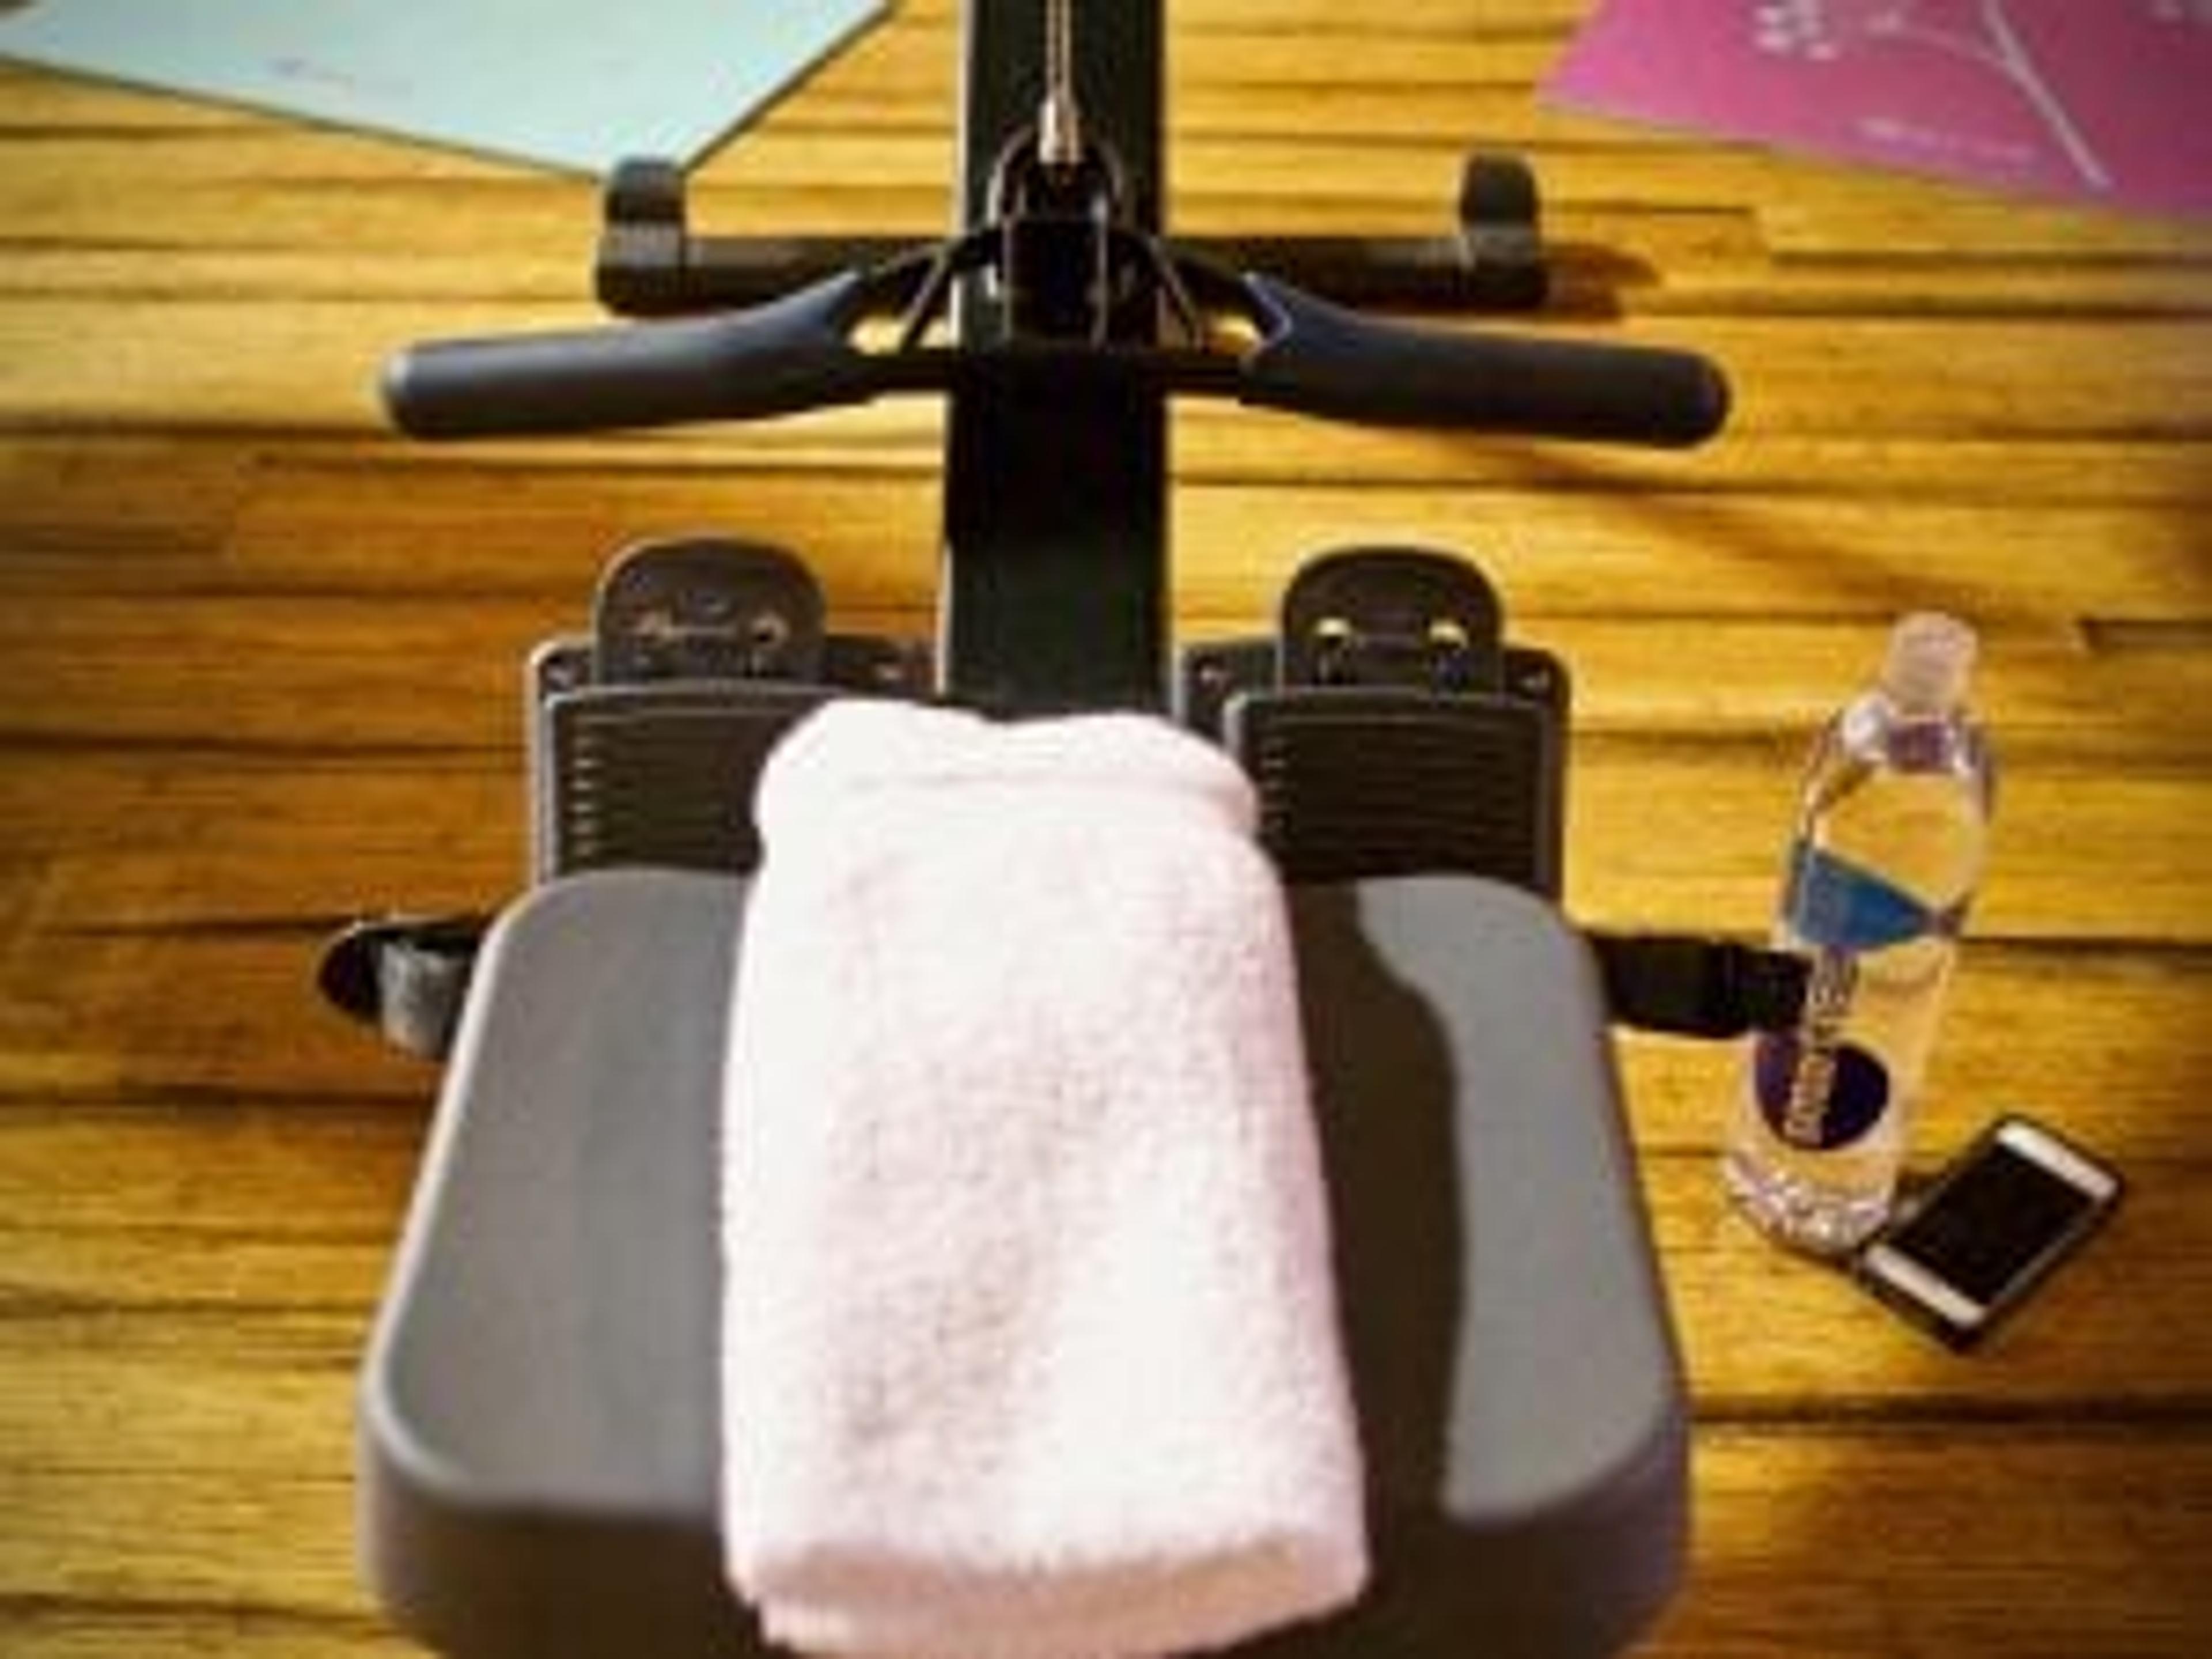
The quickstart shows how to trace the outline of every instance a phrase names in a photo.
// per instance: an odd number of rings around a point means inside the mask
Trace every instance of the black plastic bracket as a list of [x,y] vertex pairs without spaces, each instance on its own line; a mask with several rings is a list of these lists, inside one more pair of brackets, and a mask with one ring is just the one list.
[[421,1059],[441,1060],[450,1047],[488,921],[482,915],[459,913],[437,916],[391,915],[355,922],[326,944],[318,966],[318,987],[327,1001],[352,1018],[377,1030],[391,1045]]
[[[1530,168],[1519,156],[1477,150],[1463,161],[1455,224],[1449,234],[1433,236],[1198,236],[1179,240],[1184,252],[1235,271],[1268,271],[1339,304],[1462,311],[1525,311],[1542,306],[1549,291],[1549,264],[1540,225],[1539,188]],[[913,238],[704,234],[691,227],[685,175],[671,161],[641,157],[619,164],[605,185],[595,266],[596,295],[609,311],[632,317],[673,316],[760,305],[852,269],[873,269],[908,252]]]
[[673,679],[821,679],[823,670],[825,604],[818,585],[803,562],[781,549],[718,536],[653,540],[629,548],[607,568],[593,607],[594,678],[602,684],[631,684]]
[[1501,682],[1503,609],[1493,586],[1471,562],[1440,552],[1409,548],[1362,548],[1328,553],[1306,562],[1286,589],[1280,605],[1281,680],[1286,686],[1389,686],[1440,692],[1498,690]]
[[1728,1039],[1754,1030],[1784,1030],[1799,1024],[1811,964],[1802,956],[1728,941],[1668,934],[1620,934],[1593,930],[1588,936],[1598,960],[1610,1017],[1616,1023],[1659,1033],[1708,1039]]
[[531,738],[533,875],[538,879],[625,864],[743,872],[761,855],[752,804],[767,757],[791,726],[834,695],[927,696],[932,682],[927,651],[913,642],[827,631],[822,593],[801,561],[781,549],[712,536],[643,542],[611,562],[597,596],[589,641],[551,641],[532,660]]
[[1484,874],[1556,899],[1562,876],[1567,675],[1549,653],[1504,642],[1501,604],[1483,574],[1467,560],[1419,548],[1341,549],[1307,562],[1284,593],[1277,637],[1194,647],[1182,658],[1177,710],[1188,726],[1220,738],[1252,774],[1260,792],[1262,838],[1289,878],[1304,881],[1443,872]]

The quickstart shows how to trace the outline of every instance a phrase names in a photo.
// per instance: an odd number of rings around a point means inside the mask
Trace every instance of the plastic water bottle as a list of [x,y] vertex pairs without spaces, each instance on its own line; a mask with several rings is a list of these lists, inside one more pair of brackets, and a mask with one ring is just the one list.
[[1933,1046],[1958,939],[1984,866],[1994,779],[1988,744],[1963,702],[1976,649],[1972,630],[1950,617],[1922,613],[1898,623],[1878,682],[1844,707],[1827,725],[1809,762],[1776,932],[1778,944],[1811,959],[1804,1015],[1794,1032],[1763,1034],[1754,1041],[1723,1163],[1726,1187],[1741,1209],[1772,1237],[1818,1255],[1844,1254],[1876,1228],[1889,1212],[1905,1154],[1908,1119]]

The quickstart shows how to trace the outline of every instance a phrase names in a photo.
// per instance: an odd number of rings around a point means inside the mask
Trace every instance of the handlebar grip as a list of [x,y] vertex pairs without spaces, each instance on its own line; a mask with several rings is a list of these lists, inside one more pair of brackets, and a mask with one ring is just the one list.
[[397,427],[417,437],[565,433],[768,416],[868,399],[883,387],[878,362],[851,344],[848,331],[864,304],[863,277],[847,271],[769,304],[725,316],[537,335],[437,342],[409,349],[387,363],[383,382],[384,402]]
[[1450,428],[1668,446],[1695,445],[1716,433],[1727,418],[1729,389],[1719,368],[1707,359],[1687,352],[1583,342],[1440,331],[1366,319],[1261,276],[1247,276],[1244,287],[1273,327],[1243,360],[1238,395],[1247,404],[1379,424]]

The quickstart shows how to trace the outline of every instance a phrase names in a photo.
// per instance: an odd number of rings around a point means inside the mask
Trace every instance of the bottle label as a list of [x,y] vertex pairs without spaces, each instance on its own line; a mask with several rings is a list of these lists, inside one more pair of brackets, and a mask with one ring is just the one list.
[[1753,1048],[1753,1088],[1761,1113],[1778,1139],[1807,1151],[1832,1151],[1856,1141],[1876,1127],[1891,1103],[1894,1079],[1879,1054],[1846,1040],[1863,956],[1925,938],[1955,938],[1966,919],[1967,898],[1939,910],[1875,872],[1801,837],[1792,849],[1782,914],[1788,932],[1814,951],[1804,1012],[1796,1030],[1761,1035]]
[[1873,1130],[1890,1101],[1891,1080],[1887,1068],[1870,1052],[1843,1039],[1857,981],[1857,957],[1848,949],[1826,948],[1815,954],[1807,990],[1804,1014],[1796,1030],[1762,1033],[1753,1047],[1753,1087],[1762,1114],[1776,1134],[1787,1144],[1804,1150],[1829,1151],[1848,1145]]
[[1783,907],[1787,924],[1800,939],[1823,949],[1868,951],[1931,934],[1954,935],[1965,920],[1965,902],[1938,911],[1873,872],[1801,838],[1793,848]]

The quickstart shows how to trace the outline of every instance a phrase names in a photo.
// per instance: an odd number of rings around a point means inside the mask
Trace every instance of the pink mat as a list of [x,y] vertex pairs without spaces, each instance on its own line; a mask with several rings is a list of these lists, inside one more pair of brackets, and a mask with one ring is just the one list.
[[1554,102],[1881,165],[2148,212],[2212,217],[2212,0],[1605,0],[1546,88]]

